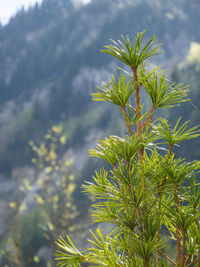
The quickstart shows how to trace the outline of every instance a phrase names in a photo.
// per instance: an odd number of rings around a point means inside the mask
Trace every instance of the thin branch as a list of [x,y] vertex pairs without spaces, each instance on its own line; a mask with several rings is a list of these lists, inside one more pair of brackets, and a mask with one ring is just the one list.
[[[142,123],[140,119],[141,118],[141,114],[140,97],[140,93],[141,83],[138,82],[137,69],[137,67],[133,68],[132,69],[133,77],[135,84],[135,91],[134,89],[135,95],[135,103],[136,107],[137,121],[136,126],[137,124],[137,135],[140,136],[141,136],[142,132]],[[144,148],[140,148],[142,149],[139,149],[138,154],[139,158],[142,163],[143,159]]]
[[155,205],[159,199],[160,195],[159,197],[158,195],[154,201],[145,214],[146,216],[148,214]]
[[148,117],[147,130],[150,126],[150,122],[151,124],[152,117],[156,108],[152,105],[151,111]]
[[148,264],[148,260],[146,259],[143,260],[143,265],[144,267],[148,267],[149,265]]
[[162,251],[160,249],[159,253],[170,262],[175,266],[176,266],[176,263]]
[[137,130],[138,136],[140,136],[142,132],[142,124],[140,120],[139,119],[141,118],[141,114],[140,109],[141,111],[140,100],[140,89],[141,85],[139,82],[138,84],[137,68],[132,68],[132,71],[135,84],[135,96],[136,112],[138,121],[137,122]]
[[186,267],[190,267],[191,266],[197,262],[198,262],[198,258],[196,259],[192,262],[187,265],[186,266]]
[[182,252],[182,262],[183,266],[185,266],[185,262],[186,258],[185,256],[186,242],[186,232],[184,229],[182,232],[183,239]]
[[145,121],[143,125],[143,130],[146,126],[148,131],[148,128],[149,130],[150,125],[154,112],[156,108],[152,105],[152,107],[148,116]]
[[188,264],[189,261],[192,256],[192,254],[188,254],[187,256],[186,254],[186,259],[185,264]]
[[125,122],[127,128],[130,135],[131,136],[133,136],[133,132],[132,132],[130,123],[128,122],[127,113],[125,107],[121,107]]
[[168,159],[169,160],[171,156],[172,152],[173,145],[172,147],[172,145],[169,145]]
[[138,225],[140,233],[141,235],[143,232],[143,228],[141,223],[141,219],[140,212],[139,208],[137,204],[137,200],[136,198],[135,191],[134,193],[130,184],[129,186],[130,190],[132,195],[133,195],[134,203],[135,201],[136,214],[138,222]]

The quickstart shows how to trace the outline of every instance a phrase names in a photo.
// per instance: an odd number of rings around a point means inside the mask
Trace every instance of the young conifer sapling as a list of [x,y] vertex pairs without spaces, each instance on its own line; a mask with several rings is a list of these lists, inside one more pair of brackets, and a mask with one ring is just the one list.
[[[93,222],[110,224],[110,233],[104,235],[104,231],[97,228],[96,232],[91,232],[92,240],[88,240],[92,246],[81,252],[77,249],[68,236],[65,241],[61,236],[57,243],[60,249],[56,252],[57,266],[81,266],[82,262],[88,263],[92,266],[126,267],[141,266],[147,267],[164,266],[175,266],[179,267],[200,266],[200,189],[196,177],[200,167],[200,161],[187,162],[184,158],[176,157],[173,147],[186,140],[198,137],[200,133],[198,125],[189,129],[189,122],[182,122],[179,118],[174,127],[164,118],[153,120],[153,115],[162,108],[174,108],[187,100],[188,86],[181,84],[170,83],[165,71],[158,69],[148,70],[145,66],[145,61],[159,54],[160,45],[155,35],[143,44],[145,31],[137,34],[132,42],[123,36],[116,42],[112,40],[110,45],[104,46],[103,52],[109,54],[125,64],[131,71],[127,71],[122,69],[118,77],[113,76],[108,84],[103,84],[96,93],[92,94],[95,101],[105,101],[116,105],[121,111],[124,122],[127,128],[127,135],[123,137],[111,136],[99,141],[95,149],[90,150],[91,155],[102,159],[110,164],[110,172],[103,168],[96,172],[92,182],[87,183],[82,187],[85,193],[95,196],[97,201],[93,205],[94,209],[92,215]],[[149,111],[141,100],[141,89],[146,91],[151,103]],[[176,254],[173,258],[168,252],[171,245],[171,238],[176,247]]]

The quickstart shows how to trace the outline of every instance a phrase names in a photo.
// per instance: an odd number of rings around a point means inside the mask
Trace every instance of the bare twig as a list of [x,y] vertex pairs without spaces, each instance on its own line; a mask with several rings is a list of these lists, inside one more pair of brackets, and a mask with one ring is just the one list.
[[125,122],[127,128],[130,135],[131,136],[133,136],[133,132],[132,132],[130,123],[128,122],[127,113],[125,107],[121,106],[123,107],[121,107]]
[[196,259],[190,263],[185,266],[187,267],[194,266],[192,265],[198,262],[198,258]]
[[176,263],[162,251],[160,249],[159,253],[170,262],[175,266],[176,266]]
[[138,136],[140,136],[142,132],[142,124],[140,120],[139,120],[141,117],[141,113],[140,109],[141,111],[140,100],[140,89],[141,85],[139,82],[138,84],[137,68],[132,68],[132,71],[135,84],[135,101],[136,107],[137,121],[138,119],[137,124],[137,130]]
[[148,130],[150,126],[150,125],[154,112],[156,108],[152,105],[152,107],[148,116],[145,121],[143,125],[143,130],[146,126],[146,130]]

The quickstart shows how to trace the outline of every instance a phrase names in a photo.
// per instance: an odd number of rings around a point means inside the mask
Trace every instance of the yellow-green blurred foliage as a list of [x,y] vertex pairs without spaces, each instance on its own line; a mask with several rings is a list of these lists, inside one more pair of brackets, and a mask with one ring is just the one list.
[[63,147],[66,143],[67,139],[63,132],[62,125],[55,125],[45,135],[43,140],[37,145],[32,141],[29,142],[35,155],[32,161],[35,167],[36,172],[36,176],[34,180],[27,178],[23,179],[19,186],[20,196],[14,201],[7,203],[13,219],[10,229],[3,242],[4,244],[0,250],[0,255],[6,259],[6,261],[21,267],[26,266],[48,266],[48,263],[42,262],[38,254],[39,249],[44,245],[49,247],[52,251],[53,256],[54,245],[55,241],[59,235],[75,231],[76,229],[75,219],[78,214],[76,207],[73,200],[73,194],[76,187],[75,178],[72,172],[73,162],[72,158],[66,159]]
[[40,174],[37,183],[40,193],[35,194],[35,201],[44,208],[47,218],[47,225],[50,232],[54,235],[63,230],[64,232],[68,228],[73,229],[73,224],[74,220],[77,215],[76,207],[73,203],[73,193],[76,187],[74,180],[74,175],[70,173],[71,168],[73,163],[73,159],[65,159],[66,156],[60,155],[59,151],[62,146],[66,144],[66,137],[63,133],[62,125],[53,126],[45,135],[44,139],[38,146],[32,141],[29,142],[36,156],[32,160],[38,170]]

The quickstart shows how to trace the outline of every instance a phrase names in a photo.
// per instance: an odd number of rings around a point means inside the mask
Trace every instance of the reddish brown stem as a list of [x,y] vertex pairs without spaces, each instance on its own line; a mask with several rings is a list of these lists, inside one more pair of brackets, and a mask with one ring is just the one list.
[[[135,99],[136,109],[137,119],[139,120],[141,118],[141,114],[140,109],[141,111],[140,100],[140,90],[141,84],[138,83],[137,70],[136,66],[135,68],[132,68],[132,71],[135,84]],[[142,125],[141,121],[137,121],[137,132],[138,136],[140,136],[142,132]]]
[[195,259],[194,261],[186,265],[186,267],[188,267],[192,266],[199,261],[197,260],[199,259]]
[[152,105],[151,111],[149,115],[147,125],[147,130],[150,126],[150,125],[152,118],[153,115],[155,110],[155,107]]
[[186,241],[186,232],[184,229],[182,232],[183,238],[182,253],[182,265],[185,266],[185,259],[186,259],[185,255]]
[[148,266],[148,261],[147,260],[143,260],[143,265],[144,267],[148,267],[149,265]]
[[128,171],[129,171],[130,165],[128,160],[125,160],[126,166]]
[[145,126],[147,131],[148,130],[150,126],[151,121],[155,110],[156,109],[152,104],[152,107],[150,111],[150,113],[145,122],[143,125],[143,129]]
[[127,115],[125,107],[121,106],[123,107],[121,107],[125,122],[127,128],[130,135],[131,136],[133,136],[133,133],[132,132],[130,123],[128,122]]
[[[140,97],[140,91],[141,85],[138,81],[137,71],[137,67],[133,67],[132,69],[133,77],[135,84],[135,103],[136,107],[137,123],[136,122],[137,128],[137,136],[141,136],[142,132],[142,123],[140,119],[141,118],[141,114]],[[142,149],[139,149],[138,154],[140,160],[142,163],[143,158],[144,148],[140,148]]]
[[176,266],[176,263],[169,257],[163,252],[160,250],[159,253],[170,262],[175,266]]
[[177,255],[176,259],[178,264],[182,263],[181,262],[181,243],[180,230],[178,226],[176,228],[177,244]]
[[192,256],[192,254],[188,255],[187,254],[185,264],[187,265],[189,261]]
[[172,152],[172,150],[173,146],[171,145],[169,145],[168,158],[169,159],[170,159]]

